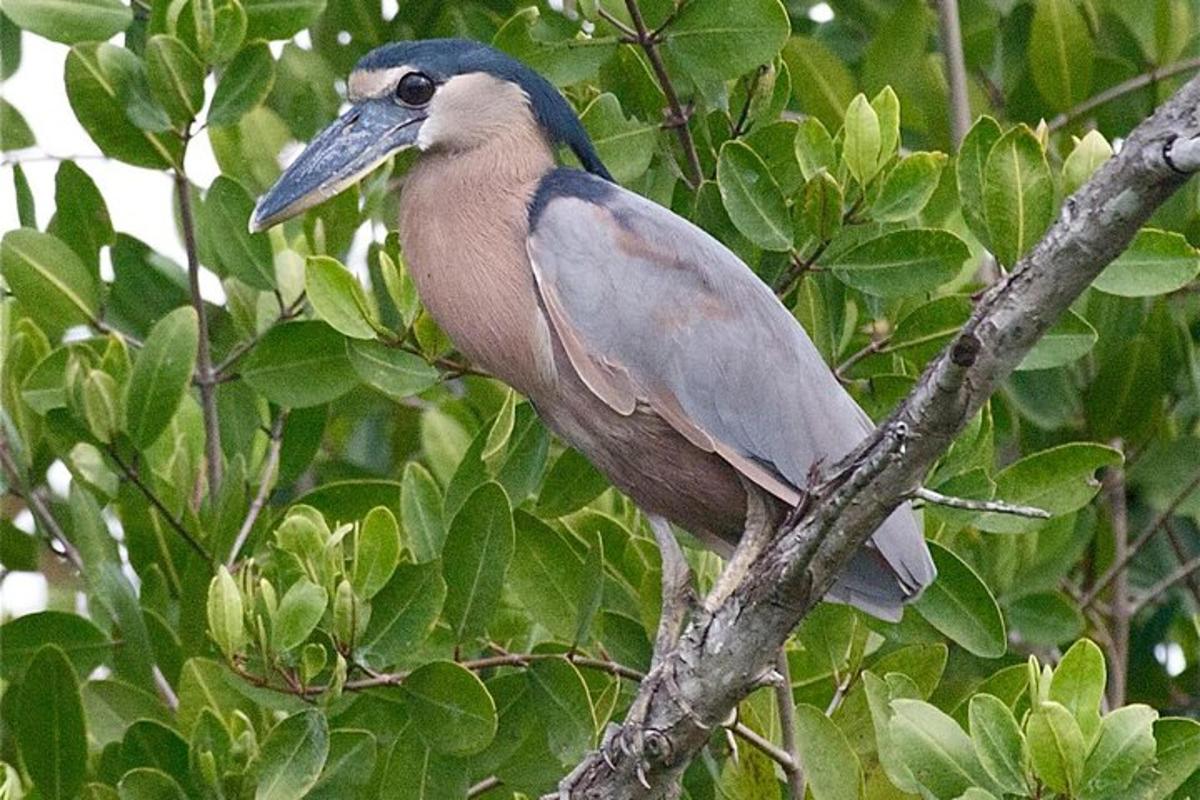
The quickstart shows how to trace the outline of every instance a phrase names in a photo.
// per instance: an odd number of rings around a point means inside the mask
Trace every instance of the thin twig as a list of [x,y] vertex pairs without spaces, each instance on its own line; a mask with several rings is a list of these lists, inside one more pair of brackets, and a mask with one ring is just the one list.
[[799,772],[799,762],[787,751],[772,742],[741,722],[737,722],[731,730],[738,736],[778,763],[789,777]]
[[786,647],[779,651],[776,669],[782,679],[775,686],[776,702],[779,710],[783,750],[787,753],[793,766],[792,770],[786,770],[790,800],[805,800],[805,780],[800,765],[796,736],[795,704]]
[[[260,341],[263,336],[277,325],[295,318],[302,312],[306,298],[306,294],[303,290],[292,303],[283,309],[278,317],[269,325],[233,347],[222,361],[214,367],[215,381],[219,383],[228,378],[226,374],[230,368],[234,364]],[[196,384],[202,383],[199,375],[197,375]]]
[[993,500],[975,500],[945,495],[925,487],[919,487],[911,493],[913,498],[920,499],[926,502],[962,510],[998,513],[1037,519],[1049,519],[1053,516],[1045,509]]
[[273,488],[281,453],[283,428],[287,417],[288,409],[281,410],[271,428],[268,451],[263,463],[257,492],[240,527],[226,562],[227,568],[232,569],[240,552],[249,536]]
[[79,552],[67,538],[47,504],[35,489],[24,486],[21,477],[21,471],[13,457],[6,438],[0,432],[0,464],[8,475],[9,490],[24,499],[34,517],[52,540],[57,541],[63,549],[63,555],[79,572],[83,573],[83,563]]
[[954,150],[957,150],[969,130],[971,123],[966,71],[957,0],[937,0],[942,50],[945,63],[948,83],[951,128]]
[[1194,492],[1200,488],[1200,471],[1193,478],[1169,504],[1143,531],[1120,558],[1116,559],[1110,567],[1083,596],[1081,603],[1084,607],[1091,605],[1113,580],[1165,524],[1173,516],[1180,505]]
[[1136,614],[1148,603],[1155,600],[1177,584],[1188,580],[1200,572],[1200,555],[1183,564],[1176,570],[1149,588],[1146,593],[1130,605],[1129,611],[1131,616]]
[[[1181,565],[1188,563],[1188,553],[1174,525],[1170,520],[1163,524],[1170,543]],[[1197,605],[1197,609],[1200,609],[1200,577],[1190,573],[1186,579]]]
[[122,473],[159,512],[174,531],[199,555],[208,563],[213,563],[213,557],[199,540],[178,520],[145,482],[141,478],[136,469],[122,459],[115,447],[109,445],[106,452]]
[[838,379],[843,381],[847,380],[845,373],[863,359],[873,354],[880,352],[890,341],[890,335],[885,337],[873,340],[868,344],[850,356],[836,368],[835,374]]
[[684,152],[686,161],[685,179],[693,190],[698,190],[703,180],[703,174],[695,144],[688,123],[690,114],[685,111],[657,47],[658,41],[658,32],[649,32],[638,4],[637,0],[624,0],[633,24],[637,44],[641,46],[649,61],[667,101],[669,110],[668,126],[674,128]]
[[[222,461],[218,415],[215,391],[216,376],[212,361],[207,314],[199,283],[200,270],[194,218],[191,205],[190,184],[186,175],[180,167],[174,171],[174,180],[186,253],[190,296],[198,321],[197,370],[205,436],[206,474],[210,496],[215,495],[220,485],[222,470]],[[187,138],[185,134],[183,143],[186,149]]]
[[[1128,561],[1125,551],[1129,546],[1125,475],[1123,467],[1107,469],[1103,486],[1109,509],[1114,546],[1114,560],[1126,564],[1118,571],[1113,583],[1112,612],[1110,616],[1109,632],[1111,637],[1109,680],[1107,689],[1110,707],[1119,708],[1125,704],[1131,610],[1129,602]],[[1115,449],[1122,449],[1120,440],[1112,442]]]
[[1200,57],[1183,60],[1152,70],[1110,87],[1053,118],[1048,124],[1049,131],[1055,132],[1088,113],[1104,105],[1125,95],[1184,72],[1200,69]]
[[502,785],[502,781],[494,775],[484,779],[469,788],[466,798],[474,798]]
[[602,5],[597,5],[597,12],[598,16],[617,29],[627,42],[634,44],[638,43],[638,32],[632,28],[610,12]]

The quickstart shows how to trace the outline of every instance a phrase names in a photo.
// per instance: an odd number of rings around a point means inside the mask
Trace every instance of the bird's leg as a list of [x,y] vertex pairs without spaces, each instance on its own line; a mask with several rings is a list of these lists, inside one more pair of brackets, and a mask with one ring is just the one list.
[[657,667],[678,642],[691,603],[691,590],[690,586],[691,572],[682,550],[667,521],[656,515],[648,515],[649,523],[661,555],[661,613],[656,636],[652,665],[652,670]]
[[751,566],[770,542],[775,532],[775,523],[762,491],[742,477],[742,483],[746,490],[747,506],[745,529],[733,553],[704,602],[704,611],[713,614],[737,588],[748,573]]

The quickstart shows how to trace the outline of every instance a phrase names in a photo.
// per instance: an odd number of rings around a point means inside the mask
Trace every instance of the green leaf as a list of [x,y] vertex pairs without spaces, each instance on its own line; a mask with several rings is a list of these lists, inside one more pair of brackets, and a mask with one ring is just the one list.
[[905,156],[886,175],[880,193],[871,207],[870,215],[873,219],[883,222],[901,221],[919,214],[932,197],[938,186],[947,157],[941,153],[921,152]]
[[935,707],[920,700],[898,699],[892,701],[893,716],[889,725],[890,738],[898,753],[916,780],[937,798],[952,800],[972,786],[989,786],[990,782],[976,756],[970,738],[953,719]]
[[1082,733],[1075,719],[1067,709],[1059,703],[1051,701],[1042,703],[1032,711],[1026,724],[1026,732],[1033,766],[1039,778],[1053,791],[1073,796],[1079,789],[1085,761],[1086,748]]
[[416,731],[433,750],[449,755],[465,756],[480,752],[490,744],[496,733],[498,723],[495,702],[482,682],[474,673],[455,663],[444,661],[435,661],[420,667],[403,681],[401,689],[412,719],[421,721]]
[[1074,148],[1065,160],[1063,166],[1063,195],[1073,195],[1092,175],[1095,171],[1113,156],[1113,148],[1098,130],[1090,130],[1082,139],[1078,140]]
[[198,338],[198,325],[196,313],[190,306],[183,306],[168,314],[152,328],[136,360],[123,396],[124,427],[136,447],[148,448],[167,427],[191,384],[196,358]]
[[499,410],[495,415],[488,430],[483,449],[480,454],[480,459],[493,471],[498,469],[506,452],[509,441],[512,435],[515,421],[516,397],[516,392],[510,389],[504,393],[504,399]]
[[793,206],[795,217],[795,241],[798,248],[815,251],[817,247],[832,240],[843,227],[844,199],[842,188],[828,172],[820,171],[805,184],[800,202]]
[[667,51],[683,71],[697,80],[723,80],[735,78],[755,67],[770,62],[788,39],[790,28],[787,12],[779,0],[743,0],[734,4],[719,0],[693,0],[684,5],[664,31]]
[[564,534],[532,516],[518,510],[514,516],[516,531],[516,546],[514,556],[507,575],[506,584],[531,617],[547,628],[558,640],[568,641],[578,629],[577,613],[580,599],[579,590],[585,579],[582,560],[568,541],[569,534]]
[[381,669],[392,666],[407,656],[427,638],[441,611],[446,594],[446,586],[442,576],[442,565],[437,560],[420,564],[401,564],[393,572],[388,582],[372,600],[369,624],[359,643],[359,649],[368,663]]
[[606,92],[595,98],[580,114],[580,119],[591,138],[598,155],[617,181],[621,183],[629,183],[642,175],[649,167],[656,148],[659,127],[633,118],[626,119],[616,95]]
[[1088,321],[1069,308],[1062,316],[1033,347],[1017,367],[1018,371],[1031,371],[1055,368],[1069,364],[1081,358],[1091,350],[1098,338],[1097,332]]
[[212,246],[225,271],[256,290],[271,291],[276,285],[273,250],[267,233],[250,233],[248,223],[255,203],[244,187],[232,178],[222,175],[214,180],[204,198],[203,217],[213,233],[220,232],[211,238]]
[[441,379],[439,371],[418,355],[377,341],[347,338],[345,345],[348,358],[354,371],[363,382],[397,400],[419,393],[437,384]]
[[[182,143],[177,135],[144,129],[133,122],[126,109],[148,113],[155,109],[149,97],[144,70],[139,59],[128,50],[108,43],[87,42],[73,46],[66,59],[65,78],[68,99],[77,119],[92,139],[106,155],[131,164],[156,169],[162,169],[181,163]],[[165,112],[157,110],[166,122]]]
[[546,732],[549,749],[563,765],[574,763],[582,757],[592,743],[595,730],[594,711],[586,683],[576,667],[565,659],[553,658],[532,663],[527,671],[529,684]]
[[1042,236],[1051,223],[1055,208],[1055,193],[1052,176],[1041,144],[1034,133],[1026,125],[1018,125],[998,140],[989,153],[983,181],[983,204],[990,247],[1000,263],[1011,268]]
[[1049,591],[1028,594],[1006,603],[1006,616],[1011,627],[1018,632],[1021,640],[1035,646],[1053,647],[1076,638],[1084,631],[1085,620],[1077,605],[1061,591]]
[[328,603],[328,594],[324,588],[313,583],[305,578],[301,578],[289,588],[280,601],[278,611],[275,616],[272,637],[273,646],[280,651],[287,651],[298,647],[305,642],[321,620]]
[[506,571],[514,550],[514,533],[512,516],[507,495],[498,483],[486,482],[472,492],[451,522],[443,550],[443,574],[447,588],[444,616],[457,642],[464,642],[483,634],[498,602]]
[[51,644],[40,648],[31,662],[25,678],[17,687],[15,715],[12,720],[25,769],[41,796],[50,800],[71,800],[79,795],[87,767],[87,743],[82,704],[77,680],[71,663],[61,649]]
[[242,364],[241,375],[254,388],[271,401],[287,407],[302,408],[329,402],[351,390],[357,383],[357,377],[347,356],[343,337],[324,323],[317,321],[296,321],[273,326],[262,338]]
[[1042,96],[1053,111],[1064,112],[1088,98],[1092,91],[1093,60],[1095,49],[1086,21],[1073,0],[1037,0],[1028,42],[1028,59],[1033,81]]
[[833,141],[824,125],[815,117],[808,117],[799,123],[794,147],[796,157],[805,180],[809,181],[821,171],[833,173],[838,165]]
[[832,258],[825,264],[839,279],[851,286],[869,294],[882,297],[897,297],[931,291],[955,277],[970,254],[967,245],[951,232],[935,229],[910,229],[894,231],[870,240]]
[[24,117],[17,108],[5,99],[0,98],[0,151],[5,152],[35,146],[36,138]]
[[767,250],[786,251],[792,247],[792,232],[785,199],[761,158],[746,143],[731,139],[721,147],[717,168],[717,183],[725,209],[738,230],[755,244]]
[[1159,713],[1146,705],[1136,704],[1117,709],[1105,716],[1100,726],[1098,736],[1085,762],[1082,783],[1082,797],[1087,798],[1105,798],[1118,796],[1127,788],[1141,769],[1154,761],[1156,750],[1154,725]]
[[[1009,502],[1041,508],[1056,516],[1069,513],[1087,505],[1099,490],[1099,482],[1092,477],[1099,468],[1121,464],[1124,458],[1119,451],[1099,444],[1078,442],[1058,446],[1029,455],[1011,464],[996,475],[996,498]],[[1020,533],[1042,526],[1044,522],[1003,514],[989,513],[980,517],[976,524],[983,530],[998,533]]]
[[23,228],[9,231],[0,242],[0,266],[4,279],[27,313],[53,338],[57,339],[67,326],[86,323],[99,318],[99,287],[96,279],[67,245],[51,235]]
[[27,31],[64,44],[73,44],[84,41],[104,41],[126,29],[133,22],[133,14],[129,6],[117,0],[5,0],[4,14],[19,26]]
[[544,519],[552,519],[567,515],[586,505],[602,493],[609,485],[606,479],[587,458],[574,449],[569,448],[564,450],[551,466],[545,478],[538,499],[537,514]]
[[1146,796],[1154,800],[1164,800],[1182,786],[1200,767],[1200,721],[1181,718],[1160,718],[1154,725],[1154,734],[1157,746],[1155,766],[1155,781]]
[[223,71],[207,115],[207,121],[210,125],[223,126],[235,124],[248,112],[263,102],[269,94],[275,79],[275,64],[266,42],[256,41],[245,46]]
[[1103,292],[1126,297],[1142,297],[1166,294],[1182,289],[1194,280],[1200,271],[1200,254],[1181,233],[1144,228],[1137,235],[1129,247],[1096,278],[1092,286]]
[[593,621],[603,601],[605,578],[604,563],[603,538],[597,534],[586,555],[583,570],[583,582],[580,589],[580,600],[577,611],[575,632],[572,642],[574,646],[587,641],[590,633]]
[[801,704],[795,707],[796,739],[801,763],[814,800],[857,800],[862,794],[863,776],[861,763],[839,727],[820,710],[810,705]]
[[882,134],[879,116],[863,94],[858,94],[847,107],[843,130],[843,160],[852,175],[861,186],[866,186],[878,171],[882,144]]
[[399,562],[401,551],[401,539],[398,524],[394,515],[385,507],[380,506],[373,509],[363,521],[356,541],[351,582],[356,593],[367,601],[380,591],[388,581]]
[[118,784],[118,797],[122,800],[186,800],[187,796],[179,784],[172,776],[161,770],[147,767],[139,767],[131,770],[122,776]]
[[160,34],[151,37],[146,45],[145,53],[147,76],[152,95],[162,106],[176,126],[183,126],[195,119],[203,107],[205,96],[204,82],[205,76],[205,67],[180,40],[172,36]]
[[304,797],[308,800],[340,800],[346,796],[348,788],[365,786],[374,772],[377,759],[377,748],[375,736],[367,730],[335,729],[330,732],[330,744],[329,753],[319,780]]
[[618,43],[615,37],[582,37],[578,20],[573,20],[555,11],[531,6],[522,9],[508,18],[492,38],[492,46],[513,56],[545,77],[557,86],[565,86],[594,77],[602,65],[616,53]]
[[15,618],[0,626],[0,641],[4,641],[0,653],[0,677],[13,685],[18,682],[42,646],[53,643],[69,658],[78,676],[84,678],[111,653],[112,642],[87,619],[78,615],[55,611],[43,611]]
[[311,256],[306,260],[305,277],[305,287],[307,296],[318,316],[343,335],[356,339],[371,340],[375,338],[377,325],[366,295],[356,278],[336,259],[325,256]]
[[1001,700],[990,694],[977,694],[971,698],[969,706],[970,730],[975,752],[981,764],[1000,788],[1007,793],[1023,795],[1028,789],[1025,777],[1028,758],[1024,737],[1011,709]]
[[115,244],[116,237],[110,215],[103,198],[91,177],[72,161],[63,161],[55,175],[55,200],[56,212],[48,231],[72,248],[93,275],[98,273],[98,255],[101,248]]
[[929,623],[972,654],[985,658],[996,658],[1005,654],[1007,645],[1005,625],[998,606],[988,587],[970,566],[951,551],[936,542],[928,542],[939,577],[913,606]]
[[324,713],[316,709],[309,709],[287,717],[272,729],[263,743],[257,759],[259,768],[254,800],[293,800],[304,795],[317,781],[329,753],[329,731]]
[[792,36],[783,49],[783,57],[792,77],[792,88],[799,110],[815,116],[828,129],[836,129],[841,126],[845,110],[855,94],[855,80],[840,57],[819,40],[803,36]]
[[240,590],[227,569],[223,564],[209,584],[207,603],[207,617],[209,633],[223,654],[230,660],[244,645],[246,641],[243,606]]
[[442,506],[442,497],[436,481],[426,468],[417,462],[410,462],[405,465],[401,491],[401,512],[406,544],[416,562],[421,563],[434,560],[440,557],[446,534],[446,528]]
[[1075,718],[1083,734],[1089,742],[1100,725],[1101,720],[1100,711],[1106,683],[1106,662],[1098,646],[1088,639],[1081,639],[1069,649],[1056,668],[1050,684],[1049,698],[1065,707]]
[[247,19],[246,39],[258,38],[271,40],[289,39],[315,21],[326,6],[326,0],[242,0]]
[[987,249],[992,247],[986,219],[985,198],[986,175],[989,155],[1002,136],[1002,131],[996,120],[988,116],[983,116],[972,127],[962,142],[958,156],[956,176],[959,198],[964,219],[974,235]]

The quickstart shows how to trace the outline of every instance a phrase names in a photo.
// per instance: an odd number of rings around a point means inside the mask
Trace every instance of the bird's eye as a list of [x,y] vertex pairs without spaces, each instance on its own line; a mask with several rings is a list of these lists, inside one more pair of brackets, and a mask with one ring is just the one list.
[[410,106],[420,106],[429,102],[435,91],[435,84],[429,76],[419,72],[410,72],[401,79],[396,89],[396,95],[400,101]]

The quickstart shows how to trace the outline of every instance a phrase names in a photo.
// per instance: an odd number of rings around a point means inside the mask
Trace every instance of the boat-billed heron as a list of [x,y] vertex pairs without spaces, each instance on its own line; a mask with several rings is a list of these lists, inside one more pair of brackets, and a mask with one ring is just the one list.
[[[838,461],[873,429],[870,420],[829,370],[803,329],[764,283],[726,247],[685,219],[613,182],[570,104],[541,75],[489,46],[462,40],[430,40],[384,45],[362,58],[348,79],[349,111],[318,135],[258,203],[251,225],[259,231],[330,198],[402,149],[415,147],[421,154],[402,182],[399,228],[403,251],[424,306],[468,358],[527,396],[547,425],[590,460],[648,514],[668,519],[726,555],[746,529],[747,508],[767,508],[776,521],[799,501],[814,465]],[[904,504],[883,523],[826,597],[893,621],[936,573],[912,509]],[[555,164],[559,146],[571,149],[582,170]]]

